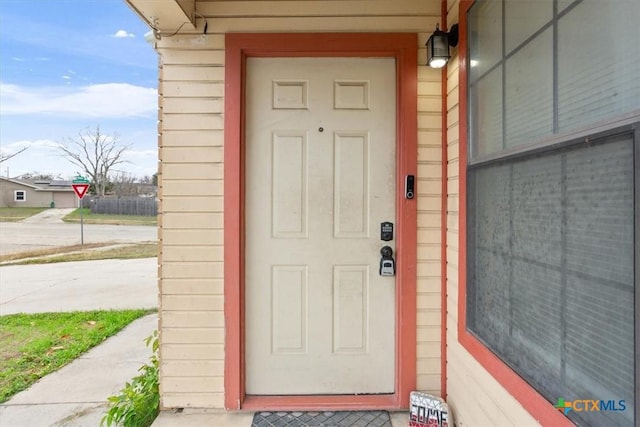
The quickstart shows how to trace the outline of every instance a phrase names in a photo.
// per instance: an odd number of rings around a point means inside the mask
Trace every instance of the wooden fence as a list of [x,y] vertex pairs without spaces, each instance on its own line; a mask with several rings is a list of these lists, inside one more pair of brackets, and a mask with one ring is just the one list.
[[157,201],[152,197],[147,198],[139,197],[130,197],[108,198],[93,198],[90,202],[90,208],[92,213],[97,214],[139,215],[142,216],[157,216]]

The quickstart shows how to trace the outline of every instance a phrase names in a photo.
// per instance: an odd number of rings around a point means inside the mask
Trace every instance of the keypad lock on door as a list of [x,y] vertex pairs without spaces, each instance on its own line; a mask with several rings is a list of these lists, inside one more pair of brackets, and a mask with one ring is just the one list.
[[393,258],[393,249],[389,246],[385,246],[380,250],[381,256],[379,274],[382,276],[395,276],[395,262]]

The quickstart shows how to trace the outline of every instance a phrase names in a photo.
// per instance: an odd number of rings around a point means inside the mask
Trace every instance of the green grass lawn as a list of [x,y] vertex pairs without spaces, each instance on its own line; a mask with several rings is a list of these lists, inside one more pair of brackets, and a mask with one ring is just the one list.
[[[122,215],[100,214],[92,214],[89,208],[82,208],[83,222],[87,224],[101,224],[124,225],[157,225],[157,216]],[[66,222],[79,223],[80,221],[80,209],[77,209],[62,219]]]
[[39,213],[49,208],[44,207],[36,208],[26,207],[0,207],[0,222],[16,222],[22,220]]
[[14,394],[27,388],[41,378],[67,364],[108,337],[114,335],[134,320],[156,310],[123,310],[121,311],[96,311],[61,313],[20,314],[0,316],[0,403],[7,401]]

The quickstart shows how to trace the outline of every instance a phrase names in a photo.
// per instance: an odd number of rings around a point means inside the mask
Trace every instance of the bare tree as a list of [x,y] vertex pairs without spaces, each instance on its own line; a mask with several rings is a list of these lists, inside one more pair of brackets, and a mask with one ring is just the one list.
[[51,181],[56,180],[61,180],[62,178],[60,174],[55,175],[51,173],[43,173],[36,171],[32,171],[34,172],[28,172],[24,174],[23,174],[19,177],[20,179],[31,180],[47,180]]
[[23,148],[12,154],[6,154],[0,153],[0,163],[10,159],[23,152],[30,147],[23,147]]
[[138,184],[137,180],[135,176],[122,171],[118,171],[110,180],[110,181],[113,186],[113,190],[116,196],[123,197],[130,196],[128,197],[138,196]]
[[132,146],[130,144],[124,145],[119,142],[119,137],[115,134],[109,136],[101,133],[99,125],[94,129],[86,128],[80,131],[77,138],[67,138],[58,146],[63,155],[68,161],[81,168],[88,176],[94,185],[98,196],[104,196],[107,187],[109,183],[109,174],[114,166],[120,164],[128,162],[122,158],[124,152]]

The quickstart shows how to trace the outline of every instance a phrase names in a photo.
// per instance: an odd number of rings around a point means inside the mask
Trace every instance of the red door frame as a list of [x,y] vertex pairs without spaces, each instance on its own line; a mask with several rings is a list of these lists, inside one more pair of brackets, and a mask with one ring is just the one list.
[[[409,393],[416,388],[416,306],[417,200],[404,198],[404,176],[417,173],[417,35],[412,33],[269,33],[254,34],[228,33],[225,38],[224,209],[224,289],[225,339],[225,408],[230,410],[289,409],[390,409],[409,407]],[[244,126],[244,84],[247,57],[390,57],[396,59],[397,205],[396,219],[397,241],[395,379],[395,394],[386,395],[286,396],[245,396],[244,319]]]

